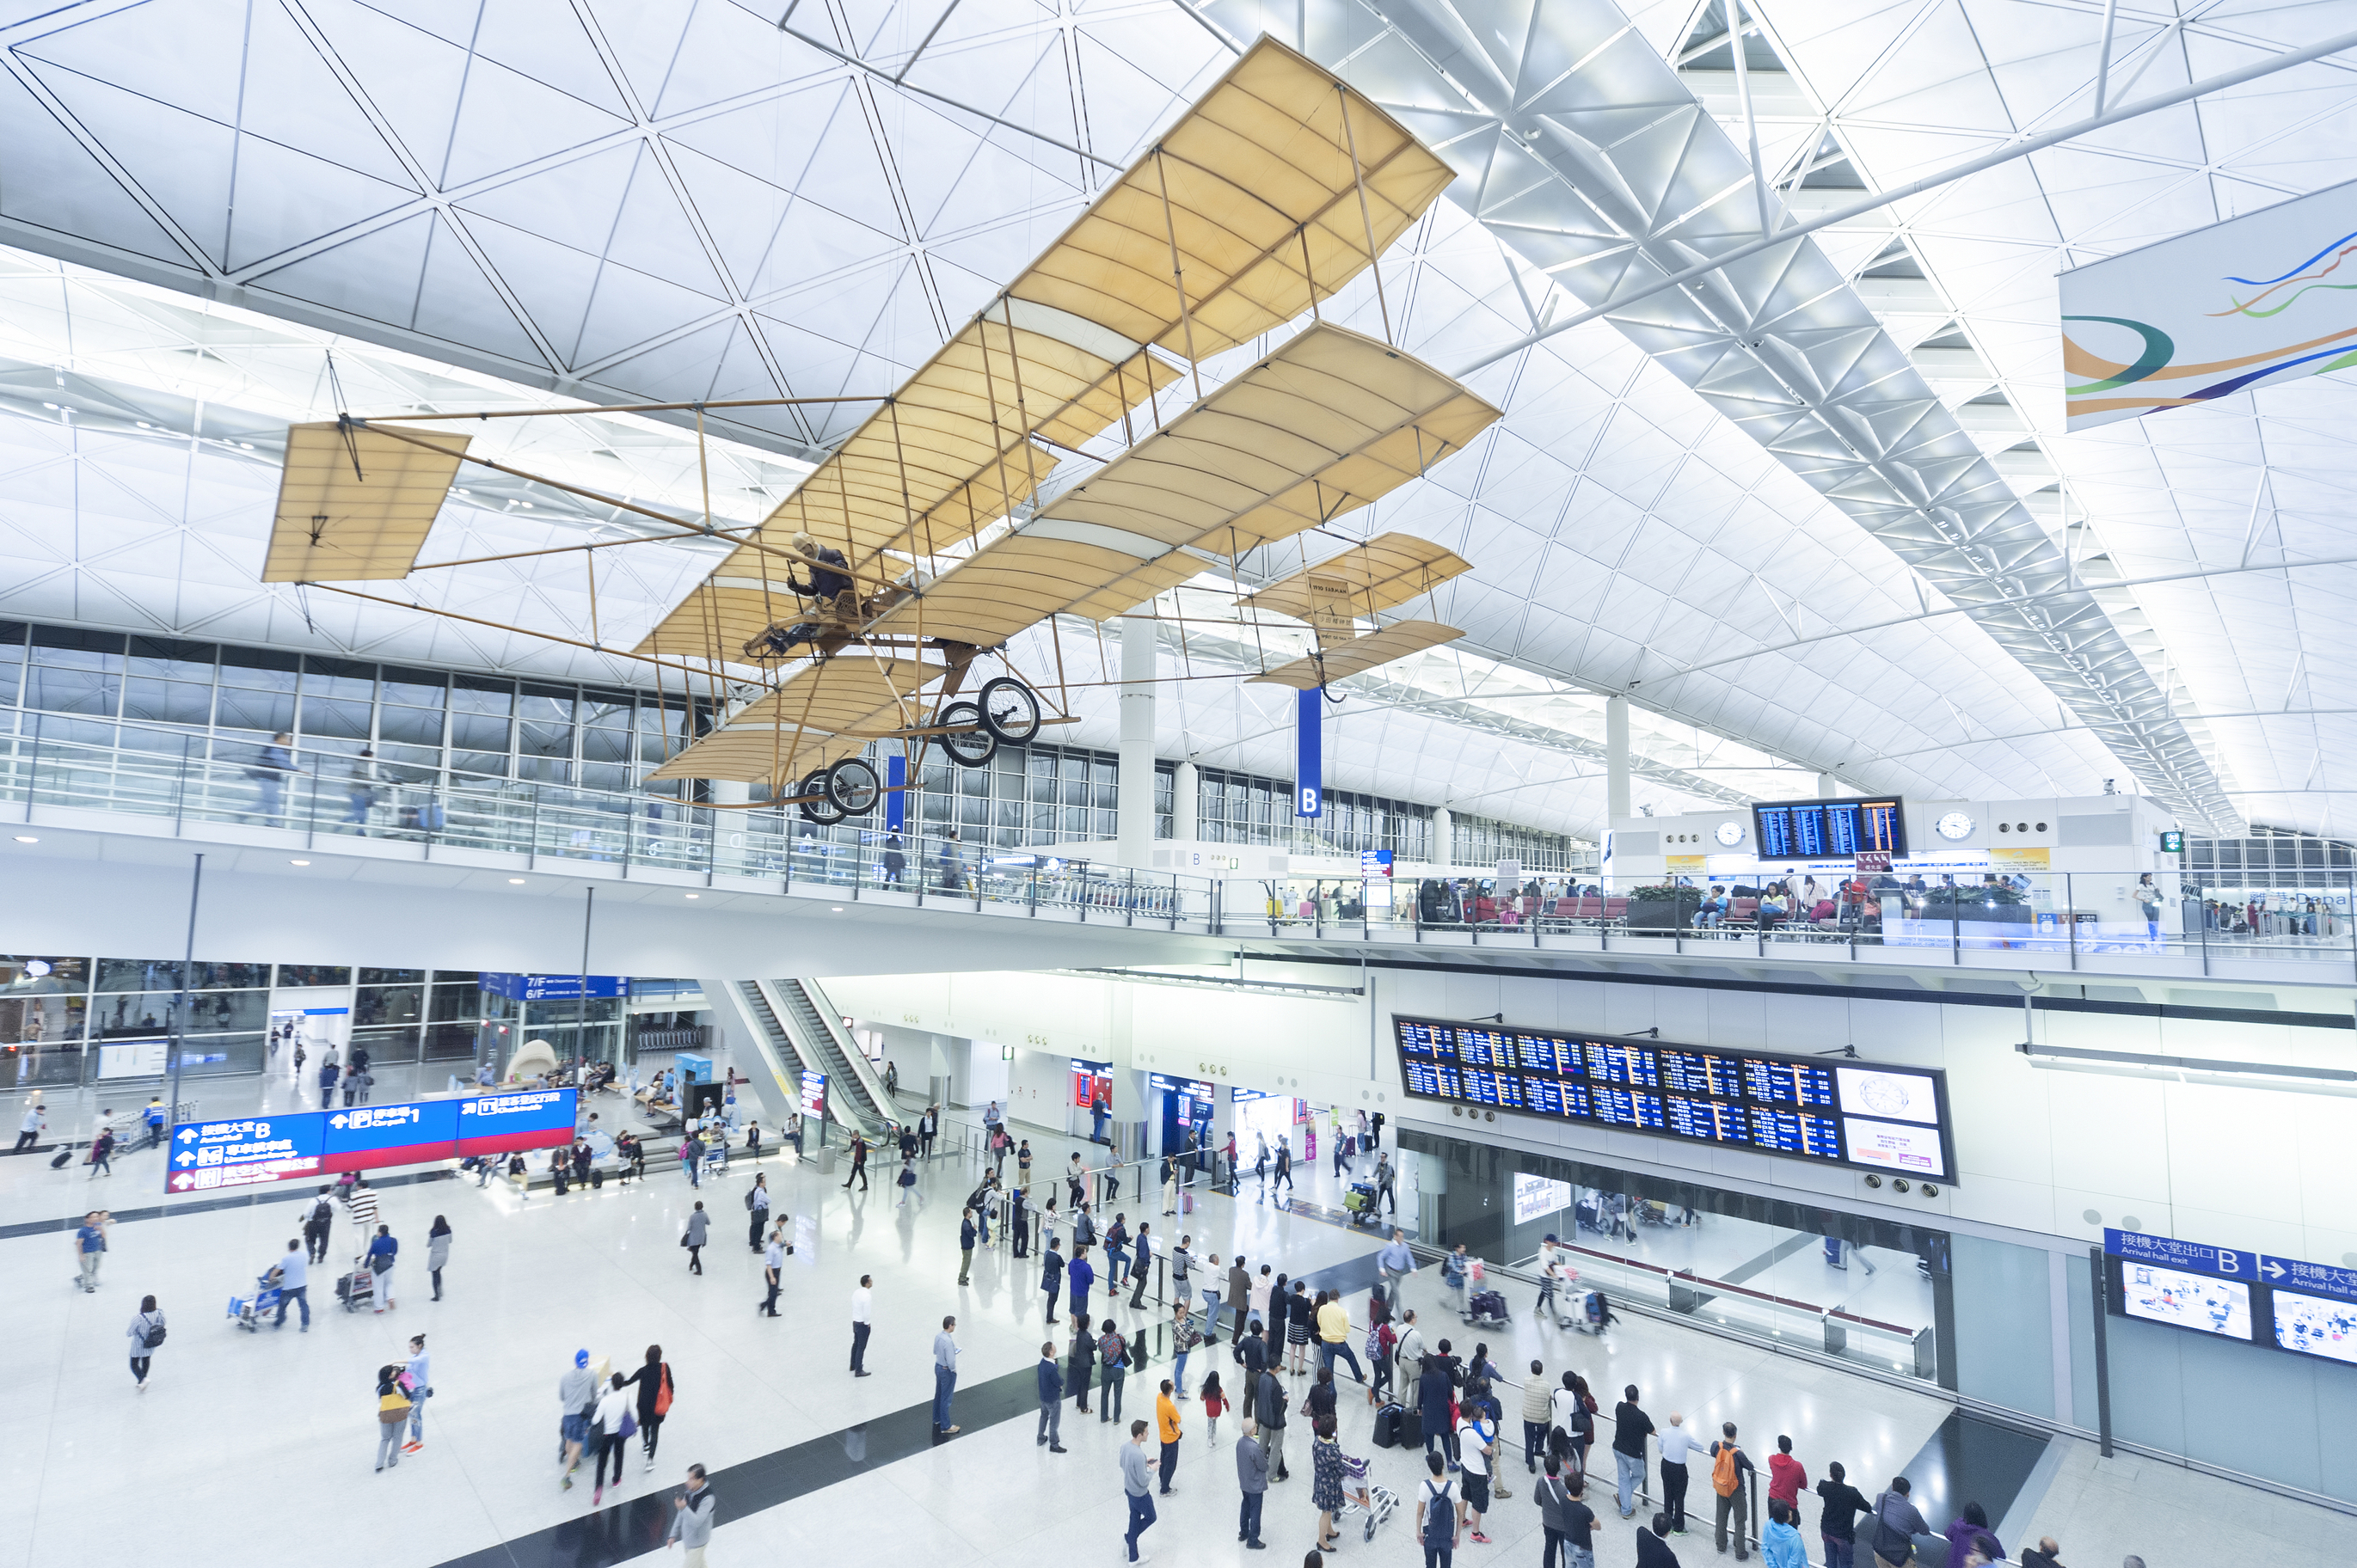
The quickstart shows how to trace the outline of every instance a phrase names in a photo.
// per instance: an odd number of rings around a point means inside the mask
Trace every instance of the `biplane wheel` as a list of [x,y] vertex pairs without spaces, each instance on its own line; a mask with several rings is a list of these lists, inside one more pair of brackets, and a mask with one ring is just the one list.
[[995,756],[999,745],[997,736],[985,726],[983,710],[973,703],[961,701],[945,705],[934,716],[934,726],[956,726],[961,733],[940,735],[933,738],[953,763],[969,768],[985,766]]
[[828,769],[818,769],[806,776],[797,788],[796,792],[802,799],[799,809],[804,820],[822,826],[833,826],[844,821],[845,816],[828,798],[825,789]]
[[1017,678],[1000,676],[985,682],[977,694],[984,727],[1003,744],[1023,746],[1036,737],[1041,725],[1041,709],[1036,693]]
[[861,816],[871,811],[882,793],[881,780],[873,766],[864,759],[856,757],[839,760],[823,772],[823,791],[828,802],[845,816]]

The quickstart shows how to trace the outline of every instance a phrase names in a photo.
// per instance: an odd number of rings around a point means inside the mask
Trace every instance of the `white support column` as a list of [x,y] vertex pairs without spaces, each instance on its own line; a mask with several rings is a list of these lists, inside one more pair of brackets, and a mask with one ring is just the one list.
[[[748,813],[741,811],[716,811],[710,813],[713,820],[713,841],[712,869],[717,874],[742,875],[745,863],[744,832]],[[710,799],[715,805],[741,805],[749,800],[749,785],[740,781],[714,780],[709,782]]]
[[1199,804],[1200,800],[1199,771],[1195,764],[1182,760],[1177,764],[1174,776],[1173,838],[1181,842],[1193,842],[1200,837]]
[[1430,846],[1430,864],[1444,868],[1453,864],[1452,843],[1453,832],[1453,815],[1449,809],[1443,807],[1435,810],[1432,828],[1433,841]]
[[1626,697],[1608,697],[1605,713],[1605,736],[1608,790],[1607,822],[1631,815],[1630,772],[1630,729],[1628,703]]
[[1840,793],[1840,782],[1835,775],[1825,772],[1821,772],[1817,775],[1816,785],[1818,796],[1822,799],[1834,799]]
[[1157,623],[1151,618],[1125,617],[1121,624],[1122,686],[1120,690],[1116,832],[1116,860],[1121,865],[1148,867],[1155,831],[1155,686],[1158,638]]

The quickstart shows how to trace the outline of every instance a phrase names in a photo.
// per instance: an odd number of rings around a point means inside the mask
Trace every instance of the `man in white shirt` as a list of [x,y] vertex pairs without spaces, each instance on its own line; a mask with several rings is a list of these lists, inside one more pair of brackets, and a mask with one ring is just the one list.
[[864,1367],[864,1354],[870,1335],[872,1295],[872,1276],[863,1274],[852,1296],[852,1314],[853,1334],[849,1370],[857,1378],[870,1375]]
[[1490,1502],[1490,1461],[1495,1451],[1494,1430],[1485,1419],[1479,1418],[1471,1403],[1462,1405],[1457,1431],[1460,1473],[1459,1526],[1470,1525],[1470,1540],[1486,1545],[1490,1541],[1481,1530],[1482,1519]]
[[1671,1534],[1686,1534],[1684,1501],[1689,1477],[1688,1456],[1697,1444],[1683,1423],[1683,1413],[1674,1412],[1669,1416],[1669,1425],[1659,1433],[1663,1509]]
[[957,1319],[953,1316],[945,1316],[933,1342],[936,1382],[932,1419],[936,1435],[954,1435],[962,1429],[950,1423],[952,1397],[956,1380],[956,1365],[959,1348],[953,1337]]

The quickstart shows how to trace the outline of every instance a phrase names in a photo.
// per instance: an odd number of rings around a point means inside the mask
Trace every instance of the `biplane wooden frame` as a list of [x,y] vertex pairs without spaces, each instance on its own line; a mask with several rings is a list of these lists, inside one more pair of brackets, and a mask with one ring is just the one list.
[[[1073,722],[1058,620],[1066,615],[1103,623],[1213,567],[1239,580],[1244,556],[1370,504],[1466,446],[1500,415],[1493,406],[1394,346],[1378,257],[1440,197],[1453,175],[1402,125],[1304,56],[1263,38],[1015,281],[892,394],[356,418],[294,427],[265,579],[318,585],[408,573],[461,461],[550,485],[735,548],[628,656],[719,682],[723,667],[757,670],[764,690],[651,776],[758,781],[822,822],[866,810],[887,788],[860,754],[878,740],[917,751],[932,743],[969,767],[1049,725]],[[468,437],[416,424],[544,413],[694,412],[705,478],[702,523],[468,454]],[[712,521],[704,416],[722,408],[865,401],[877,406],[759,526],[724,530]],[[1355,636],[1351,617],[1309,616],[1320,650],[1304,661],[1313,686],[1341,662],[1361,669],[1462,634],[1423,621]],[[1435,545],[1393,546],[1404,571],[1351,561],[1314,581],[1320,595],[1340,576],[1366,607],[1410,577],[1428,587],[1467,566]],[[1325,320],[1320,306],[1370,271],[1385,330],[1382,340]],[[1207,392],[1200,360],[1265,339],[1308,313],[1312,322]],[[1049,627],[1057,679],[1027,679],[1006,657],[1011,639],[1043,621]],[[833,574],[851,585],[821,599],[795,572]],[[965,696],[977,660],[988,657],[1008,669]],[[584,543],[596,637],[595,551],[637,540]],[[1298,614],[1273,584],[1254,608]],[[1055,485],[1071,458],[1100,465],[1073,483]],[[1300,664],[1260,677],[1300,684]]]

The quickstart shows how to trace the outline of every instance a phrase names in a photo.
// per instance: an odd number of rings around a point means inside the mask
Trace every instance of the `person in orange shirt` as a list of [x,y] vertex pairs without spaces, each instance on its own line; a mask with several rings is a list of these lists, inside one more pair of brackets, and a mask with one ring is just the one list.
[[1178,1461],[1181,1434],[1180,1417],[1174,1402],[1174,1382],[1167,1379],[1160,1382],[1157,1408],[1160,1444],[1159,1495],[1170,1496]]

